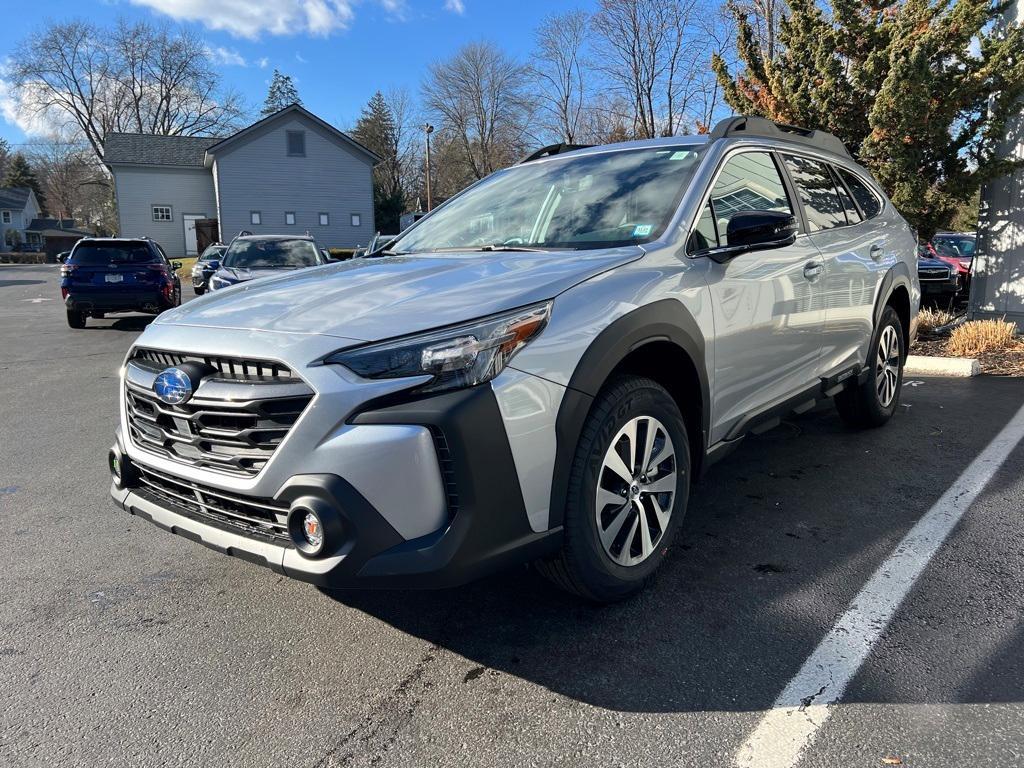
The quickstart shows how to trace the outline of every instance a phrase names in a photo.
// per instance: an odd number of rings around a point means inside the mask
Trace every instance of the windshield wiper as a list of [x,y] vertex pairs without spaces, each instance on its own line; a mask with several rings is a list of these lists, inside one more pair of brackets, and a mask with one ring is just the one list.
[[514,246],[502,244],[487,244],[471,250],[475,250],[491,252],[545,252],[546,249],[521,246]]

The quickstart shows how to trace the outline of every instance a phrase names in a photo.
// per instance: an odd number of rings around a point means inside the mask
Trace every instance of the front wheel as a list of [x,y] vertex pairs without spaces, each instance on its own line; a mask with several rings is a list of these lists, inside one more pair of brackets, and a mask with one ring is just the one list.
[[561,588],[597,602],[620,600],[640,590],[663,562],[686,509],[689,489],[690,456],[686,426],[675,400],[661,385],[650,379],[625,375],[611,382],[595,401],[582,430],[570,475],[565,514],[563,551],[555,558],[537,563],[538,570]]
[[836,396],[835,403],[840,416],[847,425],[856,428],[873,428],[882,426],[891,418],[897,407],[902,386],[905,357],[903,328],[899,316],[891,306],[886,306],[872,338],[869,375],[863,383],[844,390]]
[[194,292],[197,297],[203,295],[205,291],[205,287],[194,287]]
[[82,329],[86,327],[86,316],[84,312],[71,310],[67,310],[67,321],[70,328],[77,329]]

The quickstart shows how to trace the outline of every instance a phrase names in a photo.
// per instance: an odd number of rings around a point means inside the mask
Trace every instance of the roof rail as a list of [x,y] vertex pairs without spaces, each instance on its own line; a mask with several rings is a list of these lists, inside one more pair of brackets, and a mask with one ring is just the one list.
[[779,139],[809,146],[844,156],[851,157],[846,145],[835,135],[821,130],[813,130],[771,121],[765,118],[754,116],[736,116],[720,120],[710,134],[710,139],[750,136]]
[[594,145],[582,144],[559,143],[540,148],[520,161],[519,164],[527,163],[539,159],[575,150],[588,148]]

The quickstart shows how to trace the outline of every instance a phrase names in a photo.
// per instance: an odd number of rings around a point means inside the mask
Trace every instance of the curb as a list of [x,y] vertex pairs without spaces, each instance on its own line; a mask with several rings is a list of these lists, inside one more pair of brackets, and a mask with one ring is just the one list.
[[979,375],[981,371],[978,360],[973,358],[953,357],[934,357],[909,355],[905,361],[904,373],[911,375],[928,375],[952,377],[971,377]]

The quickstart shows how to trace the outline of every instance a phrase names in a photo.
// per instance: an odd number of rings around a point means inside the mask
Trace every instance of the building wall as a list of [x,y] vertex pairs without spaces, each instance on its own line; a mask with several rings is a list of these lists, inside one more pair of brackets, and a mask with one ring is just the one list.
[[[243,230],[259,234],[312,234],[321,247],[349,248],[367,244],[375,232],[373,213],[372,166],[362,153],[338,141],[311,121],[299,115],[291,115],[267,126],[215,155],[214,172],[217,180],[221,237],[226,241]],[[305,131],[305,157],[295,157],[287,154],[287,130]],[[319,225],[319,212],[329,213],[329,226]],[[251,224],[251,211],[260,211],[261,225]],[[295,225],[286,224],[285,212],[295,212]],[[359,214],[360,226],[351,226],[351,214]]]
[[[204,168],[174,168],[114,166],[113,170],[119,221],[119,235],[128,237],[149,236],[162,246],[171,259],[186,256],[184,214],[193,214],[214,219],[217,215],[212,172]],[[172,209],[172,221],[153,221],[152,205],[169,205]]]
[[[977,248],[973,266],[970,311],[971,318],[1004,317],[1015,322],[1020,330],[1024,333],[1024,171],[1019,171],[1012,175],[999,179],[985,186],[982,192]],[[1024,161],[1024,100],[1016,120],[1009,121],[1006,137],[999,149],[1000,156]],[[1024,23],[1024,0],[1019,0],[1007,10],[1005,20]]]
[[40,212],[36,202],[34,194],[30,194],[23,210],[3,209],[10,212],[11,220],[10,224],[4,224],[0,215],[0,250],[6,250],[6,231],[12,229],[17,230],[20,234],[20,243],[24,244],[27,240],[25,230],[32,220],[40,216]]

